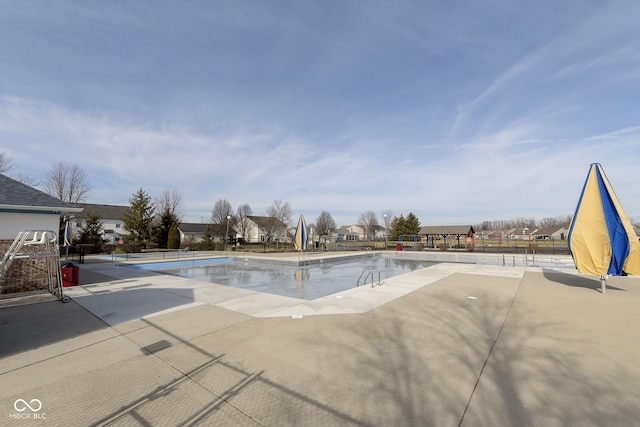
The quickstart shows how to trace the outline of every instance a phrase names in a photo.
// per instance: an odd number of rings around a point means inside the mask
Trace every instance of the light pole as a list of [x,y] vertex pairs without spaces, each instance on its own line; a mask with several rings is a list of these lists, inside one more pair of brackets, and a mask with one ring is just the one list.
[[231,216],[229,215],[227,215],[227,221],[226,230],[225,239],[224,248],[226,252],[227,246],[227,242],[229,237],[228,233],[229,227],[229,223]]
[[388,248],[388,216],[386,213],[382,216],[384,217],[385,227],[385,252]]

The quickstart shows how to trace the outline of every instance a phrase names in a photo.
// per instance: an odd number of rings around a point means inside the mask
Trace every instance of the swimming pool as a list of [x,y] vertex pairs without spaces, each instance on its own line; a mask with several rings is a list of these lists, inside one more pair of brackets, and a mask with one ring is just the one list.
[[[261,292],[307,300],[311,300],[355,287],[362,284],[366,274],[362,275],[363,270],[372,269],[374,280],[377,284],[379,272],[381,281],[402,274],[437,264],[437,262],[393,259],[374,255],[336,259],[325,259],[315,264],[299,266],[258,261],[244,258],[222,258],[182,262],[167,262],[137,265],[136,267],[192,279]],[[371,285],[371,275],[366,284]]]

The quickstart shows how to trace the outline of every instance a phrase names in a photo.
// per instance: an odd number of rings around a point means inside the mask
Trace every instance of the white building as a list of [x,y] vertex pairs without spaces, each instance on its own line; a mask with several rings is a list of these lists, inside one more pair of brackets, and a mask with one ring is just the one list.
[[97,214],[103,226],[105,243],[110,244],[117,244],[121,237],[127,233],[123,225],[123,215],[129,211],[129,206],[81,203],[77,203],[76,206],[83,208],[83,212],[75,214],[72,220],[74,237],[78,237],[81,231],[85,226],[88,217],[93,214]]
[[233,226],[235,235],[245,238],[247,242],[252,243],[264,242],[268,241],[275,242],[288,242],[291,240],[288,235],[287,225],[275,218],[263,216],[246,216],[240,220]]

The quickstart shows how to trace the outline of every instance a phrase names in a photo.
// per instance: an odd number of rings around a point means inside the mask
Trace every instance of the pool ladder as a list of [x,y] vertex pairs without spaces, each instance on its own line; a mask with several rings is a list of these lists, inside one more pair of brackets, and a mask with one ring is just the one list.
[[377,267],[370,266],[363,269],[359,278],[357,282],[357,287],[359,287],[361,279],[364,279],[361,284],[365,285],[370,276],[371,280],[371,287],[375,287],[374,281],[375,277],[375,272],[379,273],[378,274],[378,279],[377,286],[382,285],[382,283],[380,279],[380,271],[377,270]]

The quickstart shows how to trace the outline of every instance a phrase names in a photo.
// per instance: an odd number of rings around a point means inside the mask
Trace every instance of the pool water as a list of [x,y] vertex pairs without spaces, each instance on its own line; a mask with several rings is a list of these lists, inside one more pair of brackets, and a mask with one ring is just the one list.
[[[226,258],[205,260],[200,260],[192,265],[187,262],[147,264],[139,267],[187,278],[245,289],[307,300],[311,300],[363,285],[366,274],[362,274],[364,269],[372,269],[374,283],[378,283],[378,274],[382,282],[391,277],[406,273],[437,264],[437,262],[384,258],[377,255],[336,260],[326,259],[321,263],[299,266],[261,262],[251,260]],[[366,285],[371,287],[371,276],[368,277]]]

